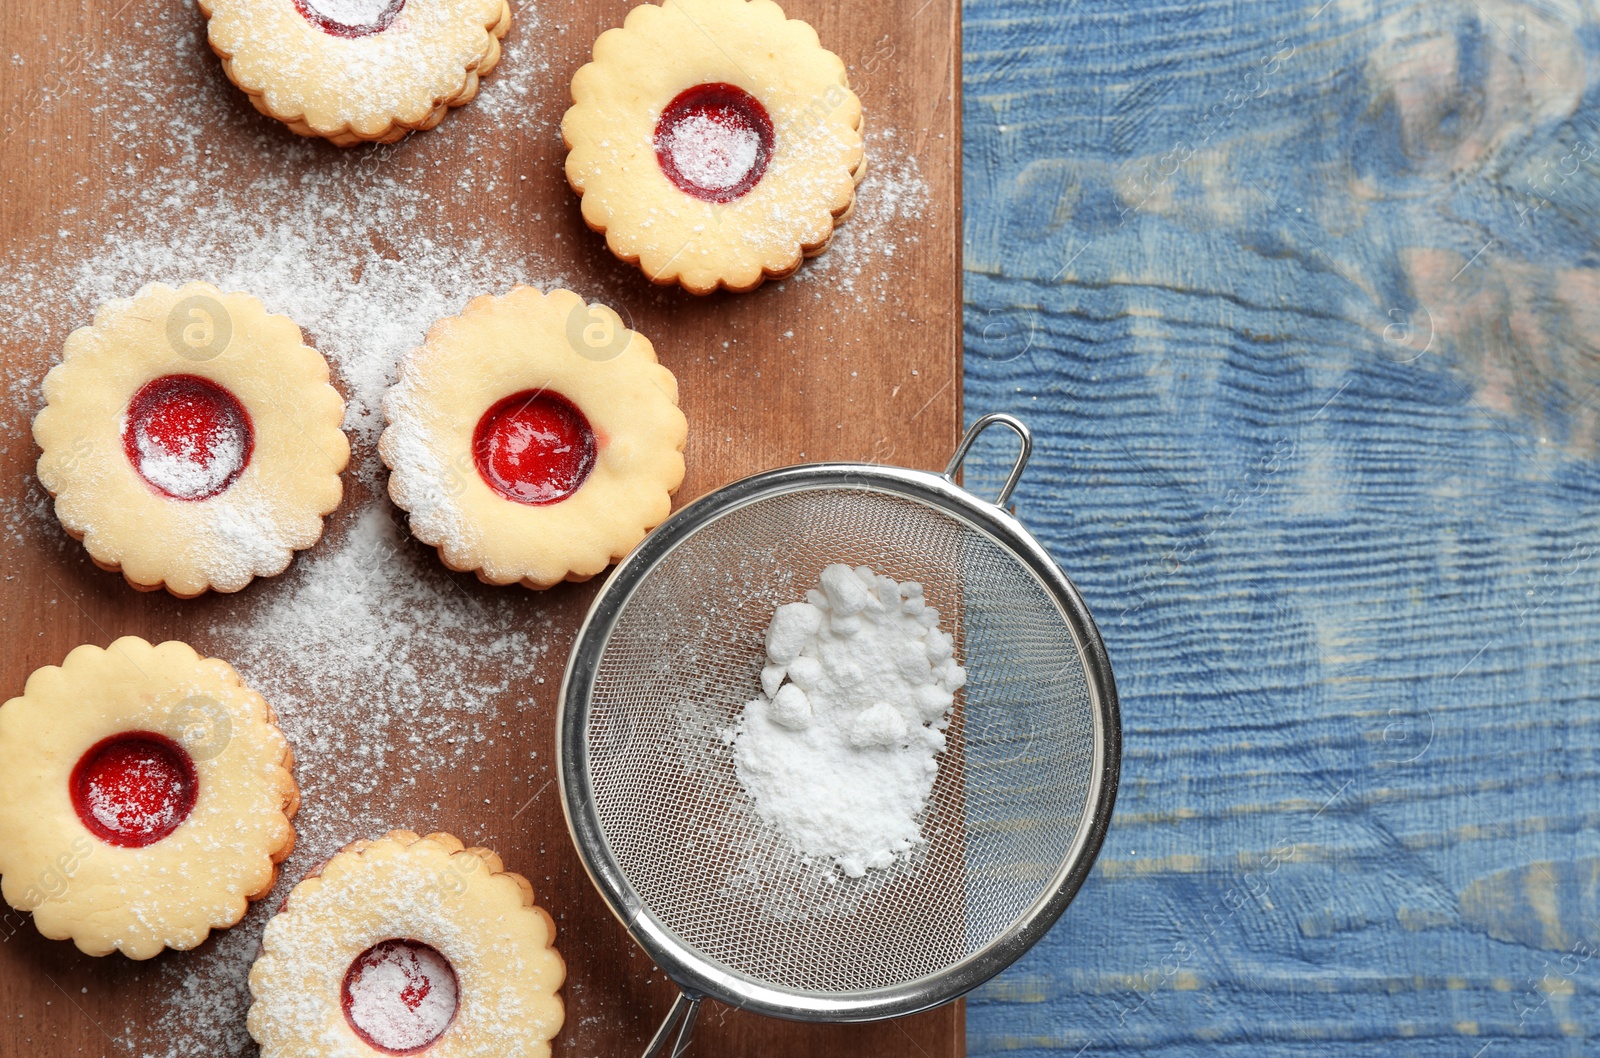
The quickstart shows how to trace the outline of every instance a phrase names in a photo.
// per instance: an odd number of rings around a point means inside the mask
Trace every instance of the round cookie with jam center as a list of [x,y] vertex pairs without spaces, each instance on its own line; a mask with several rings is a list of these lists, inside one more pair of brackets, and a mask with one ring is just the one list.
[[193,282],[179,289],[152,283],[132,298],[110,301],[97,310],[93,324],[69,335],[61,362],[44,379],[45,406],[34,419],[33,434],[42,451],[36,468],[63,526],[104,570],[120,571],[131,586],[190,598],[211,590],[237,592],[257,576],[274,576],[321,537],[324,517],[339,504],[350,445],[341,428],[344,406],[323,356],[302,342],[301,330],[285,316],[271,315],[256,298]]
[[861,107],[838,56],[822,47],[812,26],[787,17],[772,0],[674,0],[633,8],[620,28],[606,31],[594,44],[593,60],[579,70],[572,83],[573,104],[562,121],[568,182],[582,198],[582,214],[591,229],[604,233],[610,250],[660,284],[678,283],[691,292],[744,291],[796,271],[804,257],[822,252],[853,206],[857,185],[865,173]]
[[424,1053],[434,1058],[493,1055],[497,1058],[547,1058],[565,1017],[558,991],[565,979],[565,965],[553,945],[556,929],[550,915],[535,904],[531,885],[486,848],[467,848],[452,835],[394,831],[379,840],[352,843],[294,888],[265,931],[259,956],[251,969],[248,1027],[264,1058],[355,1058]]
[[88,645],[74,649],[60,666],[43,667],[30,675],[23,695],[0,704],[0,891],[11,906],[30,913],[44,937],[73,940],[86,954],[101,956],[118,949],[132,959],[148,959],[166,948],[193,949],[214,929],[230,927],[273,888],[279,864],[293,848],[299,793],[290,771],[294,759],[269,707],[225,661],[202,658],[187,644],[123,637],[104,649]]
[[561,289],[548,293],[520,285],[503,296],[475,298],[459,316],[438,321],[402,364],[399,379],[383,399],[387,423],[378,448],[390,471],[389,492],[396,505],[409,512],[412,534],[438,549],[442,562],[455,571],[475,571],[484,582],[541,588],[590,578],[627,553],[670,512],[671,496],[683,479],[687,423],[677,404],[677,381],[658,361],[649,340],[624,326],[614,311]]
[[339,145],[397,141],[412,131],[434,128],[452,108],[464,105],[477,95],[479,80],[497,65],[511,16],[508,0],[200,0],[201,11],[209,18],[208,37],[227,74],[261,112],[283,122],[299,135],[321,137]]

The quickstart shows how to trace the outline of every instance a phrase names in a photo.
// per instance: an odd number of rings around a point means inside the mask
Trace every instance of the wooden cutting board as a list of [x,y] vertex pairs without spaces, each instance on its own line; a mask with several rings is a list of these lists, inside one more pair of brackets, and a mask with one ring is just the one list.
[[[0,8],[0,160],[0,339],[6,383],[0,406],[0,698],[20,693],[27,675],[84,642],[104,645],[121,634],[182,641],[234,662],[273,702],[294,742],[305,799],[299,845],[274,893],[238,926],[191,952],[168,952],[147,963],[84,957],[70,943],[43,940],[24,914],[0,918],[0,1055],[253,1055],[243,1035],[244,974],[269,910],[330,850],[388,827],[449,831],[497,850],[556,918],[569,971],[560,1055],[637,1055],[674,993],[605,910],[572,852],[551,775],[556,694],[571,639],[596,590],[594,583],[534,593],[441,573],[432,551],[408,539],[384,496],[372,443],[376,419],[357,422],[345,500],[322,542],[277,579],[188,602],[133,591],[62,534],[36,477],[28,423],[39,405],[38,384],[71,329],[89,323],[100,286],[130,295],[144,281],[208,278],[229,255],[215,244],[220,200],[259,183],[264,235],[295,233],[269,270],[259,244],[228,274],[282,312],[298,302],[272,288],[286,257],[348,254],[350,295],[358,299],[377,273],[449,256],[482,266],[491,293],[520,280],[563,284],[622,310],[677,376],[691,431],[679,504],[752,471],[799,461],[863,458],[936,469],[948,458],[961,422],[959,5],[952,0],[866,5],[796,0],[787,7],[844,58],[867,111],[870,168],[858,212],[831,250],[793,280],[748,294],[701,299],[651,286],[585,229],[563,175],[558,125],[572,77],[599,32],[620,22],[629,5],[595,0],[517,4],[503,68],[487,81],[483,96],[433,131],[353,160],[333,147],[302,141],[252,110],[204,47],[202,17],[178,0],[155,6],[106,0],[82,8],[11,3]],[[533,646],[524,652],[488,649],[474,672],[411,661],[405,695],[392,679],[352,688],[388,652],[415,648],[380,636],[360,647],[371,656],[344,675],[319,658],[272,653],[283,608],[301,597],[325,559],[352,553],[352,593],[400,573],[464,613],[485,612]],[[874,1026],[818,1026],[768,1020],[711,1004],[701,1017],[694,1054],[952,1056],[965,1053],[961,1005]],[[347,397],[372,388],[312,320],[297,320],[330,358]],[[376,516],[392,529],[380,557],[351,552],[360,525]],[[344,181],[355,204],[307,221],[296,187],[338,202]],[[363,228],[361,193],[391,194],[404,199]],[[363,731],[376,706],[359,695],[398,697],[394,722]],[[418,636],[431,633],[428,614],[397,611],[394,619]],[[469,647],[488,632],[467,626],[455,638]],[[356,807],[320,811],[318,798]]]

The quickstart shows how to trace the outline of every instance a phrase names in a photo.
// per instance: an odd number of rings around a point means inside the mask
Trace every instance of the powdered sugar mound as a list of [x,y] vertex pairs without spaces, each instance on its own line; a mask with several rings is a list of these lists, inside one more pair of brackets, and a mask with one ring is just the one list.
[[760,136],[754,128],[734,124],[701,114],[693,114],[680,121],[668,132],[665,145],[679,173],[692,184],[710,190],[723,190],[739,184],[755,165],[760,147]]
[[849,878],[863,877],[868,869],[886,869],[921,841],[919,818],[934,784],[956,690],[965,684],[965,669],[954,660],[951,636],[938,629],[938,611],[924,602],[921,585],[877,575],[869,567],[834,564],[822,571],[819,588],[808,592],[807,601],[778,606],[767,632],[768,664],[762,673],[763,694],[749,702],[733,735],[735,772],[762,819],[782,832],[802,854],[834,862]]

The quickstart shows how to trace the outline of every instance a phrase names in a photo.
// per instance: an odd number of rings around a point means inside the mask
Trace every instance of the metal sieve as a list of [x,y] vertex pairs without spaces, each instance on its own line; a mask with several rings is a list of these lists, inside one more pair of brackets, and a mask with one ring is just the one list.
[[[1120,726],[1113,678],[1102,640],[1077,590],[1041,546],[1004,507],[1031,453],[1031,435],[1019,419],[992,413],[969,428],[944,474],[867,464],[823,463],[773,470],[733,483],[689,504],[657,529],[616,568],[594,603],[573,647],[562,686],[557,749],[563,808],[573,840],[595,886],[624,926],[682,992],[646,1051],[646,1058],[685,1049],[702,997],[792,1020],[857,1021],[905,1015],[956,999],[1012,963],[1046,932],[1072,900],[1098,853],[1112,809],[1120,762]],[[735,774],[729,739],[744,704],[759,693],[765,629],[776,605],[801,599],[824,567],[837,561],[923,584],[967,671],[921,828],[924,842],[894,865],[852,880],[801,854],[760,819]],[[995,503],[983,502],[953,482],[973,441],[994,423],[1016,431],[1021,451]]]

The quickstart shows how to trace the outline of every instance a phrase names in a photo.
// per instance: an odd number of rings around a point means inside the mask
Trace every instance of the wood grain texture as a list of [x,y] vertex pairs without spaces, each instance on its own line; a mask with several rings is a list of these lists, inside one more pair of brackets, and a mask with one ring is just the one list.
[[[1096,610],[1117,674],[1126,732],[1122,787],[1103,858],[1072,908],[1034,953],[968,1001],[972,1053],[1311,1056],[1594,1055],[1600,1023],[1596,696],[1600,689],[1600,479],[1596,463],[1600,256],[1600,30],[1593,5],[1499,2],[1110,4],[967,0],[965,34],[967,414],[1011,410],[1039,431],[1035,457],[1015,499]],[[969,481],[995,483],[1011,456],[997,441],[969,461]]]
[[[932,469],[945,463],[960,426],[959,23],[953,2],[859,7],[805,0],[785,5],[845,59],[868,113],[870,171],[859,210],[832,249],[793,279],[747,295],[703,299],[652,287],[585,229],[564,178],[558,129],[569,82],[599,31],[619,23],[630,4],[599,0],[518,4],[502,70],[486,82],[483,97],[433,130],[367,156],[302,141],[253,111],[205,47],[201,17],[180,0],[148,5],[109,0],[84,6],[0,5],[3,189],[0,193],[0,331],[6,398],[0,402],[0,563],[0,697],[20,693],[26,675],[83,642],[105,644],[120,634],[182,639],[225,659],[272,642],[274,607],[294,605],[321,554],[349,561],[352,585],[404,572],[453,609],[532,638],[527,658],[498,655],[477,682],[499,685],[462,720],[448,670],[425,665],[379,735],[329,726],[294,746],[305,797],[299,845],[276,892],[239,926],[190,953],[166,953],[149,963],[83,957],[68,943],[42,940],[23,914],[0,918],[0,1055],[162,1056],[254,1054],[243,1034],[244,974],[267,915],[293,883],[334,847],[392,826],[448,830],[498,851],[559,922],[568,1018],[556,1055],[636,1055],[674,994],[603,908],[572,852],[551,776],[555,698],[569,643],[596,587],[570,584],[545,593],[490,588],[440,571],[433,552],[408,539],[386,498],[369,431],[358,438],[345,498],[323,541],[279,578],[191,602],[133,592],[61,534],[35,476],[28,424],[38,404],[38,384],[71,329],[89,322],[100,260],[117,258],[115,282],[206,278],[228,254],[194,237],[240,188],[259,197],[262,237],[317,265],[331,244],[349,261],[320,280],[359,296],[377,274],[442,246],[492,265],[502,291],[513,282],[561,283],[622,310],[678,377],[691,435],[680,503],[752,471],[804,460],[873,458]],[[874,1026],[812,1026],[763,1019],[709,1004],[692,1054],[959,1056],[964,1051],[962,1006]],[[240,665],[247,681],[293,685],[272,701],[289,728],[314,705],[392,689],[343,686],[337,671],[295,683],[316,658]],[[299,188],[334,195],[340,181],[412,194],[378,217],[333,213],[296,231]],[[336,834],[315,801],[349,789],[370,791]],[[162,246],[175,248],[148,276],[129,274],[127,244]],[[365,554],[353,546],[363,516],[394,523],[381,549]],[[448,738],[472,750],[418,763],[407,748]],[[247,269],[265,257],[255,240],[237,256]],[[149,190],[176,186],[192,181],[151,208]],[[358,388],[336,359],[336,384]],[[278,311],[279,290],[253,290]]]

